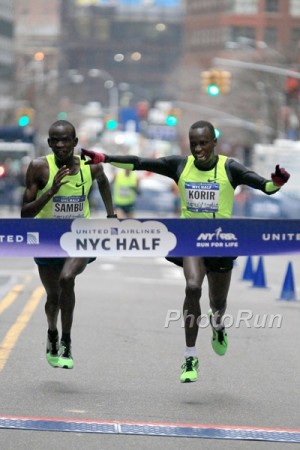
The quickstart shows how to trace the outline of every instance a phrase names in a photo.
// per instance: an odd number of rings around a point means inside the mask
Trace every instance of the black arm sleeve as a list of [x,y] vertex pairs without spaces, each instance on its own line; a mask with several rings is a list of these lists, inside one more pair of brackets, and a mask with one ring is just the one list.
[[266,190],[266,186],[269,184],[272,184],[271,180],[268,180],[243,165],[235,160],[230,158],[228,158],[226,162],[226,169],[227,175],[233,187],[235,188],[239,185],[246,185],[252,188],[257,189],[269,195],[273,194],[279,190],[279,188],[273,187],[275,188]]
[[166,176],[173,179],[177,183],[181,172],[185,166],[186,157],[176,155],[172,156],[163,157],[155,159],[149,158],[143,158],[135,156],[127,155],[129,156],[120,156],[106,155],[106,162],[110,163],[125,164],[127,165],[130,164],[132,170],[143,170],[148,171],[162,175]]

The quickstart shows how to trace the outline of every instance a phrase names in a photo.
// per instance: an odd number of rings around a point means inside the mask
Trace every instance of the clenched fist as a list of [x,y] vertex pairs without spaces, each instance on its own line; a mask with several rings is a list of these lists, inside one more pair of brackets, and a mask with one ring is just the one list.
[[280,187],[284,185],[287,182],[290,177],[290,175],[284,168],[280,168],[280,166],[278,165],[276,165],[275,172],[271,174],[271,178],[273,182],[275,185]]

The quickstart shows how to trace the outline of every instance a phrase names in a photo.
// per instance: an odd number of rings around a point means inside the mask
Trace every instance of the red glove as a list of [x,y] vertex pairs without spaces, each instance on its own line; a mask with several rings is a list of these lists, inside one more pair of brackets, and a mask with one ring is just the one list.
[[273,182],[275,185],[280,187],[284,185],[288,180],[290,178],[290,174],[283,168],[279,168],[281,167],[278,165],[276,165],[275,171],[276,172],[271,174],[271,178]]
[[92,164],[96,164],[105,162],[106,158],[106,155],[102,153],[98,153],[93,151],[82,149],[81,150],[81,159],[83,160],[87,159],[86,158],[87,155],[90,159],[91,160],[87,160],[85,164],[89,165]]

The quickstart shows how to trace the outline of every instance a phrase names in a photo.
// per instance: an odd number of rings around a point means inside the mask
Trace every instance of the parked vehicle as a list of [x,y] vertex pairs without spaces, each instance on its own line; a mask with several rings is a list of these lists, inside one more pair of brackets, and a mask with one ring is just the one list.
[[35,156],[35,149],[33,143],[19,142],[0,142],[0,204],[4,205],[15,206],[19,205],[25,184],[25,174],[29,163]]

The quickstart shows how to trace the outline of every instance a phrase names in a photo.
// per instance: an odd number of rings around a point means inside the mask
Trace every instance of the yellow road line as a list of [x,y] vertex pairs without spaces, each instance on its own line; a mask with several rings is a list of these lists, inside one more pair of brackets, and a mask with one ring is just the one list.
[[11,351],[15,345],[21,333],[28,323],[30,319],[37,307],[40,301],[44,294],[44,288],[41,286],[35,290],[31,296],[20,314],[17,318],[15,322],[8,331],[5,336],[3,340],[0,344],[0,371],[3,369],[8,359],[9,355]]
[[16,299],[20,292],[24,289],[24,285],[18,284],[19,285],[15,285],[5,297],[1,300],[0,305],[0,314],[2,314]]

